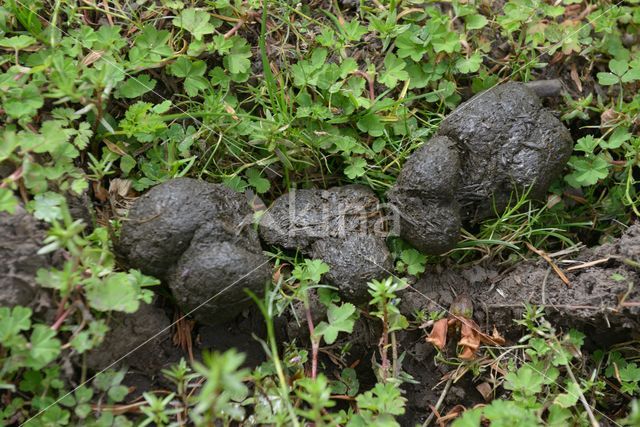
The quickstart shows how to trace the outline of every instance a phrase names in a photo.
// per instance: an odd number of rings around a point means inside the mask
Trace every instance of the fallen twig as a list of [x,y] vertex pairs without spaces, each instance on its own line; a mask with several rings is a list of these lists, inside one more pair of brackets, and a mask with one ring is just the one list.
[[551,266],[562,281],[568,286],[570,286],[570,281],[562,271],[545,252],[536,248],[528,242],[525,242],[526,246],[532,251],[537,254],[541,257]]
[[447,382],[436,404],[433,408],[432,412],[422,425],[422,427],[427,427],[435,417],[437,412],[444,401],[446,397],[453,382],[453,378],[450,378]]
[[604,258],[584,263],[567,268],[566,271],[572,271],[590,267],[604,263],[608,262],[610,259],[610,257],[606,257],[608,258]]

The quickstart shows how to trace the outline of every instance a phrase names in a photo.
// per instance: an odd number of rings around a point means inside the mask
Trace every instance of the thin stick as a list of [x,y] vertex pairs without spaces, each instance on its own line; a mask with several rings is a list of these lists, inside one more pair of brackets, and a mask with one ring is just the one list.
[[244,19],[240,19],[228,32],[224,34],[223,39],[227,39],[231,37],[245,24],[245,20]]
[[435,416],[437,410],[438,412],[444,400],[453,382],[453,378],[450,378],[447,382],[432,412],[422,425],[422,427],[427,427],[431,422]]
[[591,422],[592,427],[600,427],[599,423],[596,419],[581,389],[579,384],[576,379],[568,363],[566,365],[567,371],[572,381],[576,384],[579,394],[579,398],[585,409]]
[[554,270],[559,277],[565,284],[565,285],[570,286],[570,281],[562,271],[545,252],[536,248],[529,243],[525,242],[527,247],[532,251],[537,254],[545,260]]
[[310,334],[310,338],[312,347],[312,359],[311,378],[315,379],[317,375],[317,364],[318,358],[319,342],[315,337],[313,320],[310,305],[306,300],[304,304],[305,308],[306,317]]
[[584,263],[574,266],[567,268],[566,271],[572,271],[597,265],[608,262],[610,259],[610,257],[606,257],[608,258],[604,258]]
[[541,297],[542,305],[546,305],[546,286],[548,278],[550,273],[550,269],[546,269],[548,270],[545,273],[544,280],[543,278]]

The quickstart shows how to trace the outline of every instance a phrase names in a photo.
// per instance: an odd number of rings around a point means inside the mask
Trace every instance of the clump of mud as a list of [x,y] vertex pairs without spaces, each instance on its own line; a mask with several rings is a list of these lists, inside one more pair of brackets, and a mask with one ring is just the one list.
[[507,83],[490,89],[462,104],[443,120],[436,137],[426,143],[408,159],[396,184],[389,192],[389,199],[399,212],[402,220],[401,236],[423,252],[430,254],[440,254],[454,247],[458,239],[460,223],[475,223],[502,211],[507,205],[514,192],[530,191],[529,196],[533,198],[542,197],[553,180],[559,176],[572,151],[573,143],[569,132],[558,119],[545,109],[534,92],[521,83]]
[[281,247],[288,250],[300,250],[305,256],[316,259],[321,259],[329,265],[331,271],[324,277],[338,288],[343,299],[359,303],[368,300],[367,284],[370,280],[388,276],[392,266],[392,259],[385,242],[384,217],[379,205],[379,201],[371,189],[358,185],[348,185],[327,190],[306,189],[293,191],[276,199],[272,205],[263,215],[260,222],[260,234],[268,244]]
[[87,353],[86,363],[89,369],[96,371],[107,369],[117,369],[125,365],[141,373],[152,376],[156,375],[163,369],[178,361],[181,355],[179,350],[171,344],[170,320],[162,309],[148,304],[142,304],[137,312],[130,314],[115,312],[112,316],[109,323],[110,329],[101,345]]
[[614,344],[613,340],[625,340],[640,327],[640,292],[637,288],[640,278],[640,225],[633,225],[623,236],[612,243],[584,250],[570,259],[559,259],[555,261],[565,272],[570,284],[565,284],[545,260],[522,262],[509,272],[501,274],[494,268],[477,266],[459,271],[447,270],[441,272],[433,271],[425,273],[414,286],[415,290],[407,290],[403,297],[403,311],[410,312],[421,309],[438,310],[449,306],[455,297],[454,293],[468,293],[475,303],[474,317],[477,322],[486,326],[488,331],[495,325],[501,333],[518,332],[513,320],[521,318],[526,304],[545,306],[547,320],[558,329],[573,328],[590,332],[588,339],[597,346],[608,346]]
[[163,280],[171,289],[179,307],[186,313],[201,307],[192,314],[198,321],[208,324],[222,323],[233,318],[251,303],[244,289],[247,288],[260,295],[269,277],[269,266],[261,248],[257,233],[251,226],[253,213],[244,196],[222,185],[184,178],[166,182],[153,188],[134,203],[123,226],[117,252],[124,261],[131,266]]
[[[640,270],[636,267],[640,261],[640,223],[628,229],[623,236],[612,243],[584,250],[572,256],[553,261],[563,269],[570,282],[567,287],[545,260],[522,262],[513,269],[500,273],[497,266],[475,266],[459,270],[434,268],[424,273],[419,281],[401,295],[401,311],[408,316],[419,310],[438,312],[449,308],[456,296],[464,293],[470,296],[474,304],[473,317],[484,333],[491,334],[495,325],[499,333],[515,343],[521,337],[524,329],[513,321],[523,318],[526,303],[545,307],[545,317],[558,332],[566,332],[571,328],[587,333],[585,347],[589,351],[638,338],[640,323],[640,291],[636,288],[640,282]],[[398,332],[398,343],[405,353],[402,368],[416,380],[417,384],[406,383],[402,386],[408,398],[407,412],[403,418],[402,425],[421,423],[428,414],[430,405],[435,405],[442,391],[442,377],[453,368],[445,364],[433,364],[436,351],[433,345],[425,343],[425,330],[406,330]],[[467,375],[454,385],[445,398],[444,408],[459,404],[469,407],[485,402],[482,395],[477,391],[471,375]],[[593,265],[568,271],[567,268],[583,266],[590,261]]]
[[18,305],[27,306],[33,305],[41,291],[35,282],[35,277],[38,269],[50,267],[52,263],[51,255],[38,255],[38,251],[43,245],[43,241],[46,236],[46,226],[19,206],[14,214],[0,213],[0,267],[0,307],[6,306],[11,307]]

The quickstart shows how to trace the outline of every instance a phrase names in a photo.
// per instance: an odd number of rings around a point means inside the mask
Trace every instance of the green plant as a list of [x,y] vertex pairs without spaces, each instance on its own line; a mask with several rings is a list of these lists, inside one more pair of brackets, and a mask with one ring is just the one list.
[[[480,426],[483,419],[494,425],[525,425],[529,426],[581,424],[585,423],[598,424],[597,419],[603,416],[585,397],[590,395],[596,400],[604,399],[607,385],[598,375],[598,368],[590,375],[579,376],[575,374],[589,369],[585,364],[585,355],[580,351],[586,338],[582,332],[572,330],[561,337],[544,318],[544,308],[527,306],[523,319],[516,322],[528,329],[528,334],[522,337],[519,344],[523,350],[523,359],[516,358],[506,363],[507,372],[503,379],[503,388],[509,392],[508,399],[493,400],[488,406],[467,411],[452,424],[456,427]],[[619,354],[610,356],[615,360],[621,360]],[[602,355],[595,354],[595,360],[602,359]]]
[[[384,383],[411,379],[407,375],[401,372],[401,357],[398,353],[398,347],[397,343],[396,332],[408,327],[408,321],[405,316],[401,314],[398,307],[399,301],[396,294],[407,287],[407,283],[402,280],[397,280],[390,277],[381,281],[374,280],[368,284],[370,293],[372,297],[370,304],[374,306],[375,310],[370,313],[379,318],[382,322],[383,329],[379,346],[380,360],[380,364],[376,373],[380,381]],[[389,360],[388,353],[389,348],[391,348],[391,361]]]

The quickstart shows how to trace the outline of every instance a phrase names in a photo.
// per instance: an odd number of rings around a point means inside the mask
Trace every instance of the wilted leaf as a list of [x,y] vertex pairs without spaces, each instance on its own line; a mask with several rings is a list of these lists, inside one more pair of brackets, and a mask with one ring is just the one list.
[[432,343],[436,347],[441,350],[446,346],[448,329],[448,319],[444,318],[435,322],[432,331],[426,339],[426,341]]
[[485,401],[488,402],[491,400],[493,392],[493,388],[491,386],[488,382],[482,382],[476,386],[476,390],[480,393]]

